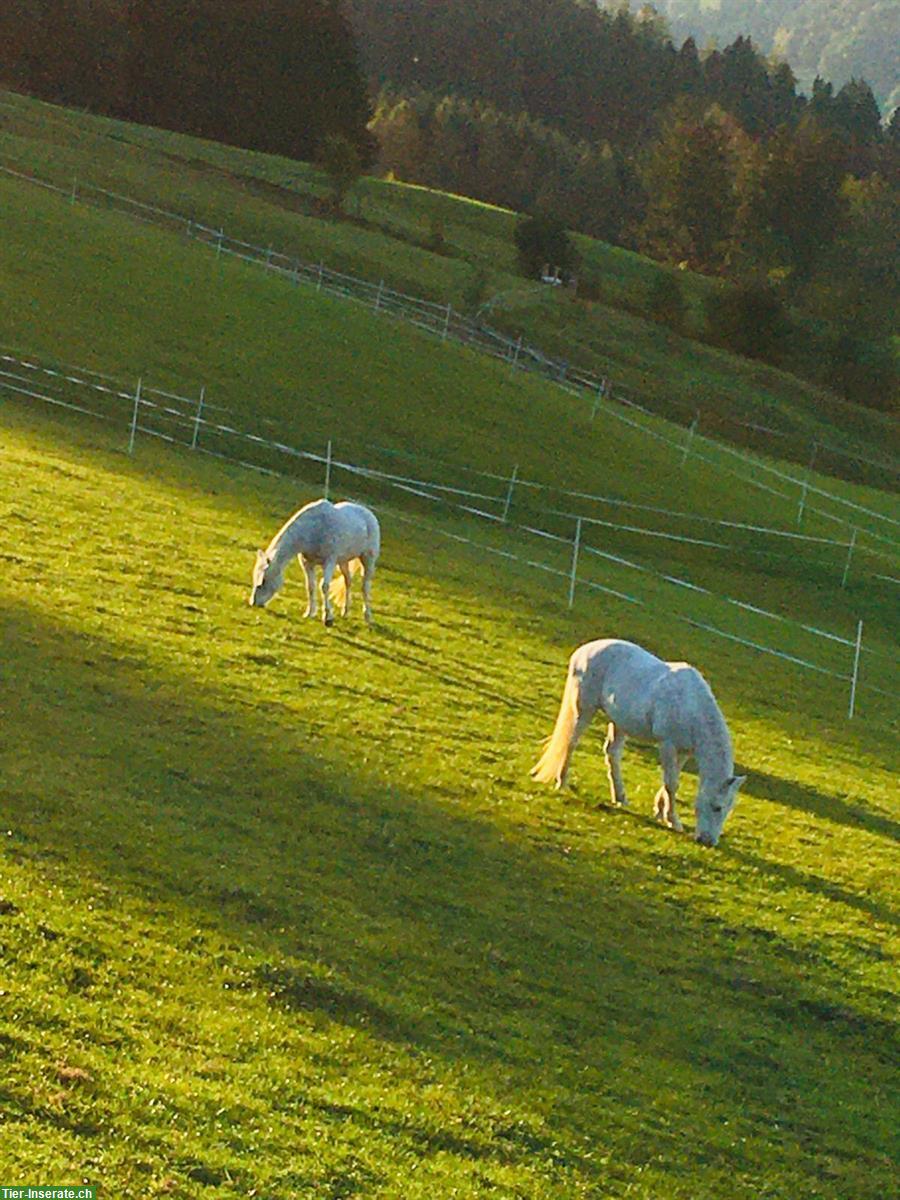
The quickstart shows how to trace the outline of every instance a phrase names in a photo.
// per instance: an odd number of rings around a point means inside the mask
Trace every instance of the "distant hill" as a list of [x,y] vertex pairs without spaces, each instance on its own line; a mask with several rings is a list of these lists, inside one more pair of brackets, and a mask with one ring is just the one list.
[[[833,83],[836,89],[851,78],[863,78],[870,84],[885,116],[900,103],[900,72],[897,49],[900,38],[900,4],[895,0],[655,0],[654,7],[666,17],[676,44],[691,35],[701,46],[712,38],[722,47],[741,34],[750,35],[760,50],[789,61],[803,91],[808,92],[816,75]],[[631,0],[633,10],[643,6],[635,0]]]

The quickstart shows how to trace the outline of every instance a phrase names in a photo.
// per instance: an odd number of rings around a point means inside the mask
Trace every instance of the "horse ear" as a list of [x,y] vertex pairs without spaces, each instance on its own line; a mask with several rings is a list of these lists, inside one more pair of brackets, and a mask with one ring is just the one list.
[[267,560],[267,557],[265,551],[259,548],[256,553],[256,561],[258,565],[264,564]]
[[740,776],[733,776],[728,781],[729,788],[736,792],[736,791],[740,789],[746,781],[747,777],[745,774]]

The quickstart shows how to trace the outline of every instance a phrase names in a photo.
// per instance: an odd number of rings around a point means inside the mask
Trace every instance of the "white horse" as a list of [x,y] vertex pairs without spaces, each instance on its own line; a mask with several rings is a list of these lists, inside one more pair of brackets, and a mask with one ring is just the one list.
[[658,742],[664,782],[655,797],[655,817],[678,831],[683,830],[675,808],[681,766],[691,754],[695,757],[699,774],[699,787],[695,803],[696,820],[695,839],[703,845],[715,846],[746,776],[735,776],[731,741],[727,725],[710,688],[697,669],[683,662],[665,662],[639,646],[619,639],[601,639],[580,646],[571,657],[558,718],[541,757],[531,773],[538,782],[555,782],[558,789],[564,786],[573,750],[598,709],[610,719],[604,749],[613,804],[627,805],[621,773],[621,758],[627,736]]
[[[266,549],[257,551],[249,603],[254,606],[265,606],[282,586],[285,567],[294,557],[299,556],[306,578],[308,603],[305,616],[314,618],[318,612],[315,567],[322,567],[322,596],[324,625],[333,625],[332,598],[341,603],[343,616],[349,611],[352,569],[361,568],[365,620],[371,625],[371,586],[380,549],[380,530],[378,520],[370,510],[359,504],[348,502],[333,504],[325,498],[307,504],[291,517],[273,538]],[[340,574],[334,579],[336,568]]]

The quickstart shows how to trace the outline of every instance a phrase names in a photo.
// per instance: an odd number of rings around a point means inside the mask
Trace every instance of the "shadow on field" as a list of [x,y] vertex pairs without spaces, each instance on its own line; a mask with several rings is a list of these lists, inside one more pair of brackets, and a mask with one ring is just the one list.
[[[678,1125],[694,1123],[693,1150],[726,1169],[748,1170],[744,1151],[707,1138],[711,1110],[769,1127],[774,1088],[781,1108],[817,1132],[797,1166],[814,1178],[820,1156],[842,1144],[846,1104],[864,1107],[872,1080],[885,1070],[877,1054],[884,1023],[856,1010],[841,992],[836,972],[812,984],[796,971],[778,938],[760,945],[670,894],[650,832],[645,853],[617,844],[569,854],[561,835],[536,845],[503,834],[502,826],[366,766],[363,723],[357,744],[336,744],[303,722],[316,708],[286,710],[267,703],[264,679],[253,692],[219,695],[188,674],[167,676],[121,657],[119,646],[16,611],[7,614],[0,679],[6,690],[5,820],[15,832],[5,852],[36,860],[49,857],[120,892],[126,890],[189,916],[189,921],[223,929],[244,948],[241,967],[209,961],[224,990],[264,988],[272,1007],[292,1014],[312,1013],[445,1060],[478,1062],[535,1095],[565,1079],[570,1099],[547,1123],[585,1138],[627,1108],[650,1112],[662,1091],[679,1097],[679,1123],[639,1120],[633,1136],[617,1125],[617,1155],[624,1164],[678,1156]],[[727,862],[685,840],[674,844],[665,868],[683,889],[702,872],[705,886],[727,886]],[[545,1133],[518,1127],[496,1137],[491,1157],[542,1154]],[[476,690],[473,674],[454,663],[453,686]],[[571,1164],[596,1181],[600,1167],[573,1154]],[[409,642],[399,658],[425,668]],[[877,1157],[883,1151],[873,1142],[859,1150]]]
[[765,800],[807,812],[817,817],[852,828],[864,830],[887,837],[894,841],[900,841],[900,823],[884,815],[850,804],[845,800],[794,781],[788,780],[759,771],[752,767],[746,766],[735,769],[748,772],[748,780],[741,791]]
[[785,885],[804,891],[814,898],[825,898],[857,910],[887,925],[896,926],[900,923],[900,914],[897,910],[861,894],[854,893],[832,881],[803,871],[787,864],[773,862],[735,847],[724,839],[721,845],[722,853],[777,881],[781,886]]

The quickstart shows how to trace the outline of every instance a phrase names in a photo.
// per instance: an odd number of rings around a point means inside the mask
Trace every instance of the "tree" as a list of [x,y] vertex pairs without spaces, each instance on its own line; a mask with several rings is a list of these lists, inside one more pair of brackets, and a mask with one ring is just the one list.
[[745,246],[755,248],[753,258],[787,274],[797,286],[811,277],[819,261],[843,228],[847,205],[841,191],[845,170],[845,149],[838,138],[812,117],[804,117],[794,132],[783,127],[764,147],[745,181],[738,221],[737,237]]
[[331,133],[327,135],[319,146],[316,157],[317,164],[329,179],[334,207],[338,213],[342,210],[347,195],[362,173],[362,160],[357,146],[342,134]]
[[134,0],[129,10],[129,118],[290,157],[311,159],[327,134],[340,134],[353,143],[365,165],[372,161],[374,142],[366,128],[371,112],[350,32],[340,9],[330,0]]
[[661,134],[643,164],[642,179],[648,197],[646,216],[638,232],[638,247],[654,256],[669,262],[687,261],[698,270],[719,271],[726,262],[737,207],[735,154],[731,129],[720,110],[713,108],[701,113],[691,104],[676,105]]
[[553,215],[541,212],[522,217],[517,224],[514,235],[520,266],[524,274],[532,278],[540,278],[544,265],[559,269],[564,275],[572,271],[576,263],[576,253],[561,221]]

